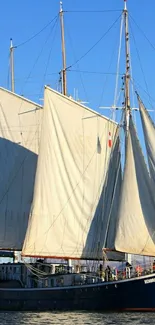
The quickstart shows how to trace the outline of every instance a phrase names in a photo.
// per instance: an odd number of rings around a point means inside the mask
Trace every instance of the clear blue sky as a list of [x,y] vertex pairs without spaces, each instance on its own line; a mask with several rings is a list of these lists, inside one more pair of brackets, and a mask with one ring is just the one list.
[[[58,73],[61,68],[61,54],[60,31],[59,20],[52,31],[52,24],[35,38],[29,42],[22,46],[17,47],[15,51],[15,68],[16,90],[18,94],[23,94],[29,98],[38,101],[43,95],[43,84],[50,84],[51,87],[56,88],[58,80]],[[58,14],[59,8],[59,0],[29,0],[25,1],[17,0],[1,0],[0,7],[1,14],[0,27],[1,52],[0,53],[0,85],[4,87],[8,87],[8,74],[10,37],[13,38],[14,45],[20,44],[28,39],[40,30]],[[65,30],[67,61],[67,66],[69,66],[82,56],[107,30],[122,12],[92,13],[65,13],[65,14]],[[68,86],[68,92],[73,96],[74,88],[78,89],[79,97],[85,101],[89,101],[89,106],[97,110],[100,105],[109,105],[113,104],[115,79],[115,75],[93,74],[73,72],[68,72],[67,76]],[[117,53],[119,41],[120,18],[116,25],[108,34],[86,57],[73,67],[74,70],[80,70],[110,73],[116,72]],[[137,47],[151,97],[155,98],[155,52],[130,18],[132,30],[136,43],[136,47],[131,33],[131,44],[133,76],[138,83],[146,90],[146,87],[139,61],[136,48]],[[155,13],[155,0],[128,0],[127,4],[130,14],[145,33],[151,42],[155,45],[155,21],[154,17]],[[63,6],[64,10],[72,11],[81,10],[121,10],[124,5],[123,0],[100,0],[96,1],[92,0],[63,0]],[[148,97],[142,89],[138,87],[145,103],[148,105]],[[121,65],[121,72],[124,73],[124,65]],[[154,100],[151,104],[155,107]]]

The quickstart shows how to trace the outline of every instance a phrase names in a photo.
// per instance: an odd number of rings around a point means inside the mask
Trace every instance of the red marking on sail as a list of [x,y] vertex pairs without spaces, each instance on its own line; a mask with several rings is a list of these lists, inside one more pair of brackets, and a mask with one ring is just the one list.
[[108,145],[110,149],[112,146],[112,141],[111,132],[109,132]]

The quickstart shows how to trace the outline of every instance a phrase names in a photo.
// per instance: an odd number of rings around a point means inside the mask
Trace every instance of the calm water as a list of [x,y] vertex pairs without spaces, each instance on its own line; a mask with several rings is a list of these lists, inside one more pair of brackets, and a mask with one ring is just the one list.
[[90,325],[88,324],[95,325],[110,325],[114,324],[119,325],[129,325],[148,324],[155,325],[155,313],[103,313],[105,314],[99,313],[90,313],[76,312],[68,313],[70,312],[56,313],[20,313],[15,312],[13,313],[0,313],[0,325],[23,325],[27,324],[32,325],[48,325],[52,324],[57,325]]

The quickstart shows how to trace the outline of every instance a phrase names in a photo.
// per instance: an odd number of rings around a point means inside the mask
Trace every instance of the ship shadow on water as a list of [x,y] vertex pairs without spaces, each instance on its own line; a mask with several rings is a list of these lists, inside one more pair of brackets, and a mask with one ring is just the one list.
[[24,240],[28,222],[28,218],[30,211],[34,188],[34,183],[37,161],[38,155],[19,144],[21,143],[15,143],[4,138],[0,138],[0,171],[1,169],[0,178],[0,220],[1,224],[0,231],[0,247],[5,249],[7,248],[21,249]]

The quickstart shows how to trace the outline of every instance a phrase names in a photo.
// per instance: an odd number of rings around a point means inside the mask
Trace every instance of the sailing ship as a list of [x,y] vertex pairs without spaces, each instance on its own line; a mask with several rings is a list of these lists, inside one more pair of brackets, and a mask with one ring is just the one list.
[[[2,223],[0,241],[1,249],[22,249],[22,258],[31,257],[40,259],[36,264],[29,263],[3,265],[1,269],[0,298],[0,310],[102,310],[115,310],[150,311],[155,310],[154,292],[155,288],[155,274],[151,272],[137,276],[129,271],[124,278],[116,277],[110,281],[102,275],[103,267],[102,262],[109,253],[109,259],[123,259],[125,254],[134,254],[146,256],[155,256],[155,220],[154,216],[155,206],[154,190],[155,182],[155,127],[139,95],[137,95],[144,134],[148,163],[145,160],[132,115],[129,90],[130,74],[128,15],[126,0],[123,12],[125,24],[126,56],[126,72],[124,77],[125,97],[123,112],[123,123],[119,124],[112,120],[67,97],[65,67],[63,66],[63,95],[46,86],[44,93],[44,109],[4,89],[0,89],[1,107],[1,119],[4,131],[7,121],[4,112],[4,105],[12,102],[12,106],[19,107],[14,101],[21,102],[20,111],[17,112],[16,117],[23,119],[21,132],[2,134],[3,153],[10,154],[10,159],[6,159],[7,163],[3,168],[7,186],[4,185],[0,207]],[[71,266],[71,260],[100,260],[100,273],[89,271],[82,273],[77,265]],[[55,272],[53,264],[43,262],[41,258],[59,259],[68,260],[68,267]],[[120,133],[123,127],[125,138],[125,160],[123,169],[122,164],[120,145]],[[24,182],[25,202],[20,201],[20,195],[15,192],[15,185],[21,184],[21,178]],[[39,122],[32,123],[29,113]],[[12,276],[9,282],[6,274],[6,270]],[[40,111],[42,122],[41,134],[39,115]],[[39,154],[36,169],[36,157],[39,147]],[[12,125],[16,128],[18,124],[16,119]],[[18,134],[18,137],[12,141],[12,135]],[[15,114],[10,114],[11,124]],[[18,280],[18,287],[11,280]],[[27,210],[22,210],[21,206],[27,206]],[[19,234],[15,229],[20,229]],[[32,195],[33,201],[30,207]],[[7,209],[7,205],[12,208]],[[62,33],[62,42],[64,38]]]

